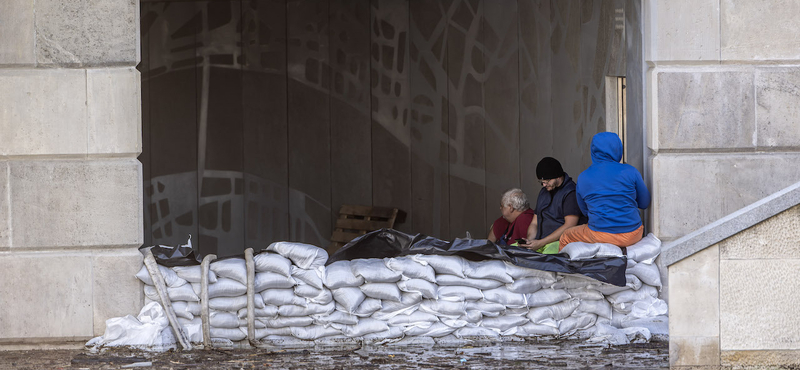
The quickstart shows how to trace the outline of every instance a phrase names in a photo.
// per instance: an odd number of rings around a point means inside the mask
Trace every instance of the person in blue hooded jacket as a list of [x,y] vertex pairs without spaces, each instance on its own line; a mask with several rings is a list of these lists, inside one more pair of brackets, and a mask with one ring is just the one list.
[[567,229],[560,238],[560,250],[570,242],[609,243],[622,247],[630,246],[642,239],[644,230],[639,211],[648,207],[652,199],[640,173],[633,166],[622,163],[623,146],[618,136],[610,132],[603,132],[595,135],[592,140],[591,149],[592,165],[578,176],[576,191],[578,204],[582,212],[588,216],[588,223]]

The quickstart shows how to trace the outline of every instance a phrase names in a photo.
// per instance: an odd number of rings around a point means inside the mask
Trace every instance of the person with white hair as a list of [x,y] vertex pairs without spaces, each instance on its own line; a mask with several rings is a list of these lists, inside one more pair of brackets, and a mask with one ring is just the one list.
[[501,198],[500,206],[501,212],[501,217],[494,222],[491,228],[487,239],[501,245],[510,245],[516,243],[516,239],[525,239],[527,236],[528,228],[534,217],[534,212],[530,207],[526,194],[520,189],[514,188],[505,192]]

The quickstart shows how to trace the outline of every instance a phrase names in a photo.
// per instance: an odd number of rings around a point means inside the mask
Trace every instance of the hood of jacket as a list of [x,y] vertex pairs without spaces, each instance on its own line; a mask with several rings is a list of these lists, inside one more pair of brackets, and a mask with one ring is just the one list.
[[593,163],[612,162],[618,163],[622,159],[623,149],[622,143],[617,134],[610,132],[602,132],[597,134],[592,138],[591,149],[591,156]]

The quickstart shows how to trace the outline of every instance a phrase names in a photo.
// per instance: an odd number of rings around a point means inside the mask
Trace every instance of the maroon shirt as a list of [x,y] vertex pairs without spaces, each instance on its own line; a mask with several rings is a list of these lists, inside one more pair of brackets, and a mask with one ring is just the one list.
[[499,244],[502,240],[509,244],[513,244],[516,239],[522,239],[527,237],[527,230],[535,214],[533,210],[529,208],[517,217],[513,223],[510,223],[502,217],[498,218],[493,224],[492,231]]

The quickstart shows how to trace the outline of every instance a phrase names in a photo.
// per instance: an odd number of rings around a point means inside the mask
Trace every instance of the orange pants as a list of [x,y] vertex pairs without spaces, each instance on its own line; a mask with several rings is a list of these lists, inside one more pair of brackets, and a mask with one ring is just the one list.
[[627,247],[634,244],[642,239],[643,235],[643,225],[631,232],[616,234],[590,230],[587,224],[583,224],[565,230],[559,241],[559,251],[568,244],[572,242],[601,243],[608,243],[622,247]]

